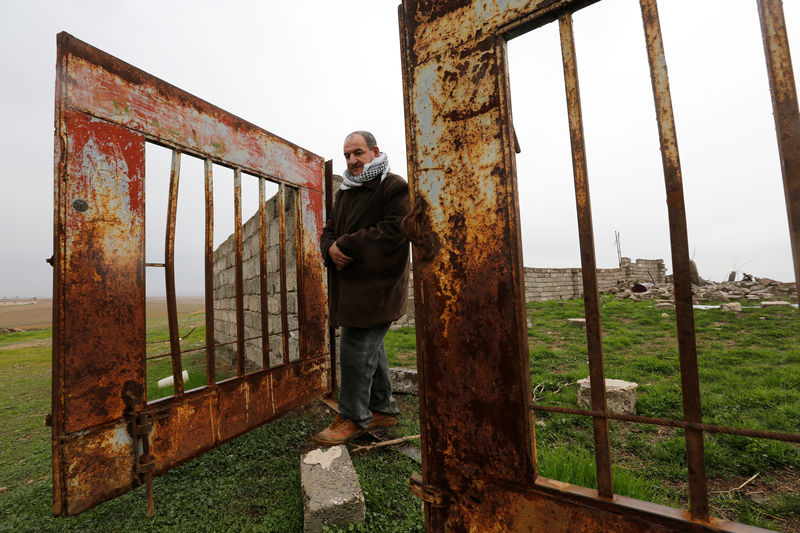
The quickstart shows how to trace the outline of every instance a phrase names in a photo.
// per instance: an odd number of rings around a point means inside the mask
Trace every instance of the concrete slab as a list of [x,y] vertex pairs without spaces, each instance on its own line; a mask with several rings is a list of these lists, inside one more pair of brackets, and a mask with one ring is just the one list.
[[301,484],[304,498],[304,533],[322,533],[322,527],[335,525],[340,527],[363,522],[365,517],[365,502],[362,490],[347,449],[344,445],[327,448],[319,448],[309,452],[301,458]]
[[410,394],[418,394],[417,370],[400,367],[392,367],[389,369],[393,393]]

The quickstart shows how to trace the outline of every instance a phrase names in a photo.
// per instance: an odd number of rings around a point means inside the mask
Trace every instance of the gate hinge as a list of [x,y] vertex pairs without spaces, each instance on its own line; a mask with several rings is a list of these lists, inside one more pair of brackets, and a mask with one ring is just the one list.
[[447,496],[446,492],[437,487],[424,483],[420,474],[416,472],[414,472],[409,480],[410,490],[415,496],[428,503],[436,507],[446,507]]

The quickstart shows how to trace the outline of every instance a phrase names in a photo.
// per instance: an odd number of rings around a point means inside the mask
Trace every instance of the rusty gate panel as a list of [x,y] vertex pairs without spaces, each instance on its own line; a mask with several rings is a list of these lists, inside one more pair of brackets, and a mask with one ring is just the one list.
[[[58,37],[55,167],[53,369],[53,513],[71,516],[144,483],[148,485],[148,510],[152,512],[152,477],[331,391],[330,366],[327,344],[327,301],[318,241],[322,226],[324,164],[323,159],[76,39],[63,32]],[[175,306],[174,263],[175,217],[181,152],[205,159],[206,226],[205,254],[207,385],[184,393],[181,376],[182,357]],[[269,367],[268,328],[263,328],[263,368],[246,375],[243,352],[241,201],[240,178],[242,171],[259,178],[260,286],[266,287],[264,181],[280,184],[281,289],[284,361]],[[213,169],[214,163],[234,169],[236,298],[238,322],[236,376],[219,383],[215,379],[215,346],[213,312]],[[146,403],[145,267],[165,268],[170,339],[174,395]],[[145,141],[173,148],[164,264],[144,263],[144,171]],[[297,256],[291,275],[296,275],[299,356],[290,358],[284,206],[293,210]]]
[[[139,133],[67,110],[63,117],[62,138],[66,144],[65,150],[71,155],[66,162],[66,178],[63,191],[65,206],[60,222],[65,230],[62,281],[65,297],[64,327],[75,333],[74,341],[63,344],[63,381],[58,382],[65,431],[70,433],[121,417],[125,407],[121,394],[109,395],[129,380],[137,382],[144,378],[144,362],[137,354],[144,332],[144,317],[135,311],[143,304],[144,266],[141,260],[144,243],[143,221],[144,217],[144,137]],[[99,302],[105,309],[101,312],[92,312]]]
[[[800,435],[703,424],[700,406],[683,190],[666,68],[655,0],[640,0],[663,158],[675,282],[684,420],[669,420],[608,413],[603,388],[604,370],[590,201],[571,13],[600,0],[404,0],[399,7],[408,160],[412,213],[403,226],[413,245],[423,475],[411,477],[411,489],[425,501],[426,530],[431,531],[666,532],[763,531],[757,528],[709,517],[703,445],[704,431],[799,442]],[[532,403],[531,395],[515,161],[515,148],[506,59],[506,40],[557,20],[559,24],[570,130],[583,276],[592,400],[592,410],[559,408]],[[613,494],[607,419],[685,428],[690,495],[688,512]],[[795,264],[799,262],[796,242],[800,175],[795,164],[799,118],[780,0],[758,0],[775,110]],[[534,413],[537,409],[593,417],[598,491],[537,476]]]

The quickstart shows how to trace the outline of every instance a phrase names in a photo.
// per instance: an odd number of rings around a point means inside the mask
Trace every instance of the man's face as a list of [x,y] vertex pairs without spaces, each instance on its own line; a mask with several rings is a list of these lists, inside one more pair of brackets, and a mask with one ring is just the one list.
[[354,176],[358,175],[363,171],[363,167],[377,157],[380,153],[379,149],[376,145],[373,149],[368,148],[366,141],[360,134],[354,134],[345,139],[343,150],[349,172]]

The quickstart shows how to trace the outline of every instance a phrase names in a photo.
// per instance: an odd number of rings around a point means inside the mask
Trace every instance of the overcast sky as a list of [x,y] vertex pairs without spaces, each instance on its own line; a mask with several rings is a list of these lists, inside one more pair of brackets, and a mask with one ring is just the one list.
[[[394,171],[406,176],[404,129],[396,0],[312,0],[245,2],[169,1],[71,1],[61,2],[0,0],[0,111],[5,119],[0,145],[1,242],[0,297],[51,295],[53,270],[43,261],[52,254],[53,186],[53,99],[57,32],[63,30],[189,92],[333,161],[335,173],[345,168],[341,153],[343,135],[355,129],[373,130]],[[702,276],[719,281],[732,269],[788,281],[793,279],[783,191],[755,0],[661,0],[660,8],[683,171],[692,252]],[[640,12],[636,0],[605,0],[575,15],[576,40],[599,268],[617,266],[614,231],[620,231],[623,256],[664,259],[672,272],[664,188]],[[522,153],[517,157],[525,266],[579,266],[576,216],[557,25],[552,24],[511,41],[509,49],[513,112]],[[189,192],[179,200],[179,239],[196,240],[193,221],[199,212]],[[148,200],[157,196],[151,190],[168,171],[168,160],[155,149],[148,150]],[[800,2],[790,1],[784,6],[795,59],[800,57]],[[199,165],[185,157],[184,173],[199,176]],[[194,292],[189,282],[183,292]]]

